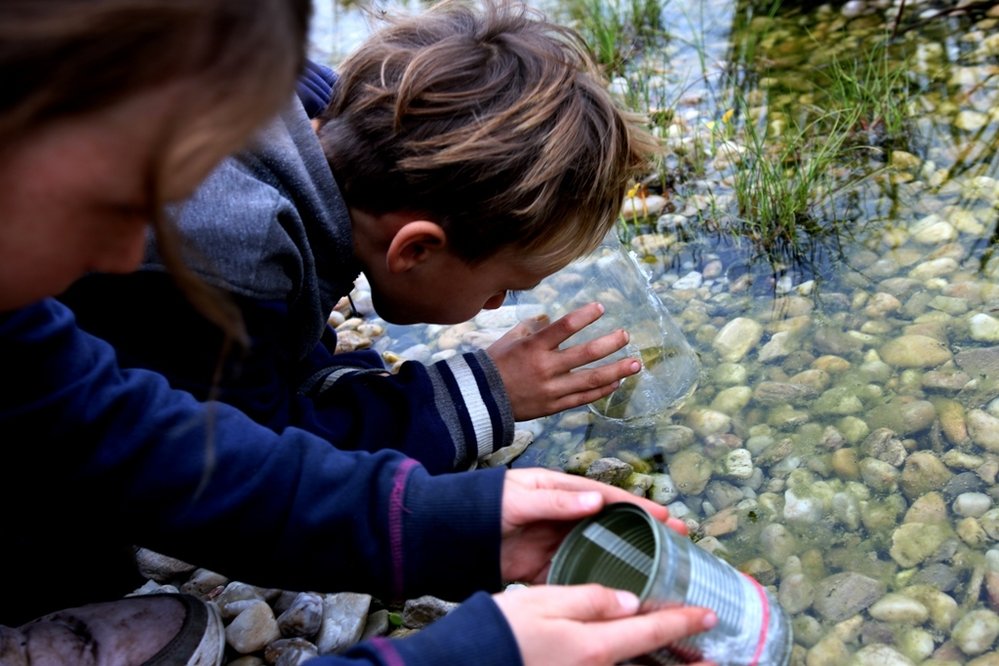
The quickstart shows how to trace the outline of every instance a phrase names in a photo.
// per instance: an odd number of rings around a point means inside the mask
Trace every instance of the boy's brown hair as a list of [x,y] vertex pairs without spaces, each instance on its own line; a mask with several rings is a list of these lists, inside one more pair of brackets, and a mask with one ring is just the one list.
[[427,216],[445,230],[451,250],[470,263],[482,261],[507,248],[521,251],[542,269],[554,270],[595,248],[616,220],[629,179],[647,167],[658,146],[637,116],[617,108],[585,44],[573,30],[556,25],[519,2],[487,2],[481,12],[449,0],[413,17],[397,18],[370,38],[338,67],[339,79],[334,100],[320,118],[319,137],[347,205],[375,214],[405,211]]

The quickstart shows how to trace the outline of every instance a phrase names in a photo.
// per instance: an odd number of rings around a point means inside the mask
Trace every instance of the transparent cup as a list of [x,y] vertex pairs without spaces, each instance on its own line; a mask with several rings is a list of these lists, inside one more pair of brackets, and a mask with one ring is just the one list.
[[590,404],[590,409],[605,418],[639,424],[671,416],[696,389],[700,370],[699,360],[670,313],[651,287],[648,275],[631,252],[619,240],[615,231],[611,231],[596,250],[549,277],[532,290],[517,294],[516,301],[520,318],[535,316],[540,312],[547,314],[552,321],[590,302],[600,302],[606,309],[601,318],[566,341],[562,347],[578,344],[622,328],[628,331],[631,340],[623,349],[592,365],[598,365],[629,356],[641,359],[643,367],[639,373],[625,379],[610,396]]
[[774,597],[754,580],[674,531],[634,504],[614,503],[577,525],[566,537],[553,558],[547,582],[553,584],[597,583],[635,593],[646,610],[679,605],[706,607],[715,611],[719,623],[712,629],[663,647],[632,662],[661,665],[682,664],[708,660],[729,666],[786,666],[790,659],[793,635],[789,619]]

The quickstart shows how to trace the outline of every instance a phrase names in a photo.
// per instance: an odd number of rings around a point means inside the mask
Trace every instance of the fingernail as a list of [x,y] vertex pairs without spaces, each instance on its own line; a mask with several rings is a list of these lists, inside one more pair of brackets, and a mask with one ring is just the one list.
[[703,625],[705,629],[710,629],[716,626],[718,620],[717,616],[714,612],[710,612],[705,615],[703,621]]
[[635,373],[639,372],[641,368],[641,364],[637,361],[633,361],[629,367],[630,367],[631,372]]
[[616,594],[619,604],[624,611],[628,613],[634,613],[638,611],[639,607],[639,600],[637,596],[630,592],[622,590],[616,590]]
[[605,307],[600,302],[596,303],[595,304],[597,308],[601,314],[605,312]]
[[602,504],[602,497],[600,493],[596,492],[583,492],[578,497],[578,502],[581,507],[588,510],[598,509]]
[[622,332],[624,336],[625,343],[627,344],[630,340],[630,335],[627,330],[623,330]]

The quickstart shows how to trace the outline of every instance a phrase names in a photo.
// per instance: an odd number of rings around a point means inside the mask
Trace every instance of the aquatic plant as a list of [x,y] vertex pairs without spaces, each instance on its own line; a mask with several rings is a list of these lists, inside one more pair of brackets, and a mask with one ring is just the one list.
[[837,54],[825,65],[816,69],[820,90],[823,90],[832,107],[856,113],[856,126],[846,129],[853,134],[853,143],[865,143],[872,146],[905,147],[911,113],[909,109],[910,93],[908,75],[910,64],[907,58],[894,59],[888,47],[888,39],[870,39],[859,52],[853,50],[847,54]]
[[597,60],[605,69],[609,76],[622,72],[626,63],[657,39],[663,36],[662,10],[669,0],[573,0],[569,0],[565,7],[576,28],[591,47]]

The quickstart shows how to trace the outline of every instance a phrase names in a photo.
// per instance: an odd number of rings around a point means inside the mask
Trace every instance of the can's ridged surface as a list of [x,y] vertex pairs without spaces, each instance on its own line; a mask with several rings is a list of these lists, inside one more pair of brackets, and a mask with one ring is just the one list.
[[608,505],[602,512],[582,522],[567,536],[554,557],[548,579],[549,584],[597,583],[634,592],[641,600],[644,608],[684,605],[709,607],[718,615],[718,624],[711,630],[670,645],[632,662],[648,664],[683,664],[705,659],[732,666],[787,666],[792,644],[792,632],[787,616],[774,598],[754,580],[661,523],[638,506],[626,503]]

